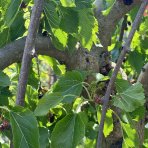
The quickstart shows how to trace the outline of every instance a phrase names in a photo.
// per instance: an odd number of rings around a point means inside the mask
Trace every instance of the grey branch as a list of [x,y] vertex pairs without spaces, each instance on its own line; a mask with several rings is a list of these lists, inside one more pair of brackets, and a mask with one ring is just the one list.
[[139,122],[138,120],[137,127],[138,134],[140,141],[139,139],[141,146],[141,148],[144,140],[144,137],[145,123],[148,118],[148,111],[147,113],[148,107],[148,63],[146,63],[142,69],[142,70],[139,76],[137,81],[141,83],[143,86],[146,100],[145,107],[146,107],[145,116],[143,120],[142,118]]
[[[9,66],[10,65],[17,62],[20,62],[22,58],[24,46],[25,46],[26,37],[24,37],[22,38],[17,40],[7,45],[2,48],[0,48],[0,70],[2,70]],[[61,60],[61,58],[64,62],[66,59],[66,52],[62,52],[62,51],[56,49],[51,42],[50,38],[49,37],[37,36],[35,46],[36,49],[38,54],[50,56],[57,59],[57,60]]]
[[124,15],[134,8],[134,7],[139,5],[140,7],[141,1],[142,0],[134,0],[133,4],[129,6],[126,6],[124,5],[122,0],[116,0],[116,1],[111,10],[109,14],[110,15],[104,16],[99,12],[96,13],[96,16],[98,20],[99,24],[99,35],[98,35],[102,45],[103,45],[106,50],[107,46],[111,43],[111,37],[114,31],[115,31],[116,25]]
[[[107,47],[110,42],[112,33],[115,29],[116,23],[129,11],[137,5],[139,5],[141,1],[139,0],[134,0],[134,1],[133,5],[127,7],[119,0],[120,1],[116,1],[115,5],[113,7],[109,16],[104,16],[100,14],[102,13],[97,13],[97,18],[99,22],[99,37],[101,42],[104,47]],[[0,48],[0,70],[2,70],[8,66],[16,62],[20,62],[23,54],[23,50],[25,45],[25,42],[26,38],[21,38],[23,39],[19,39],[7,45],[2,48]],[[66,53],[55,49],[55,48],[52,44],[49,38],[45,37],[38,36],[36,40],[35,48],[36,47],[38,47],[38,51],[37,49],[38,54],[44,55],[48,55],[52,57],[57,58],[58,60],[62,59],[62,61],[65,61],[66,57]]]
[[26,89],[28,78],[30,66],[31,65],[32,53],[33,50],[35,45],[35,41],[39,25],[40,17],[42,12],[43,6],[43,4],[44,0],[37,0],[33,2],[36,4],[34,4],[31,16],[31,19],[29,27],[28,34],[26,40],[23,56],[22,61],[22,65],[20,74],[19,79],[17,95],[16,104],[19,105],[23,106],[24,105],[24,101]]
[[147,4],[148,4],[148,0],[144,0],[138,12],[134,22],[133,23],[132,29],[131,30],[124,47],[123,48],[123,49],[120,55],[117,63],[116,66],[112,75],[108,86],[106,92],[104,99],[104,103],[102,109],[101,119],[99,127],[99,131],[97,143],[97,148],[101,148],[102,146],[103,131],[105,118],[107,109],[108,108],[109,98],[111,94],[116,77],[121,66],[123,61],[126,54],[129,50],[130,44],[134,35],[135,32],[137,28],[138,28],[142,17]]

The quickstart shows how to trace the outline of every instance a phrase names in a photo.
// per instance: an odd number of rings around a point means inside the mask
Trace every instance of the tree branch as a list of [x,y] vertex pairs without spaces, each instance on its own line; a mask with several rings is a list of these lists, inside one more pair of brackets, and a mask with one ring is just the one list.
[[[12,64],[16,62],[20,62],[22,58],[23,52],[23,51],[25,44],[26,37],[24,37],[22,38],[17,40],[7,45],[2,48],[0,48],[0,70],[2,70]],[[51,42],[50,38],[49,37],[37,36],[35,43],[35,46],[37,53],[38,54],[50,56],[57,59],[57,60],[61,60],[61,59],[65,61],[67,59],[66,56],[66,52],[61,51],[56,49]]]
[[142,69],[142,70],[139,76],[137,81],[143,84],[143,86],[145,93],[146,99],[148,102],[148,63],[146,63]]
[[17,95],[16,104],[19,105],[23,106],[24,105],[24,101],[26,89],[28,79],[30,64],[31,66],[32,53],[35,45],[35,41],[39,24],[40,19],[43,7],[43,4],[44,0],[36,0],[34,5],[33,8],[31,16],[31,20],[30,22],[28,34],[26,40],[23,56],[22,63],[21,71],[20,73],[18,87]]
[[110,12],[107,16],[102,15],[102,13],[96,12],[96,16],[98,20],[99,26],[99,36],[98,34],[101,43],[106,50],[107,48],[107,46],[109,46],[111,42],[111,38],[112,34],[116,27],[116,25],[124,15],[134,8],[136,6],[140,6],[141,0],[134,0],[133,4],[129,6],[124,5],[122,0],[116,0],[116,1],[112,8]]
[[145,116],[144,118],[137,122],[139,123],[136,124],[137,128],[138,134],[140,141],[139,139],[140,143],[140,146],[142,146],[144,139],[145,122],[145,118],[147,121],[148,113],[148,63],[146,63],[142,69],[142,70],[139,76],[137,81],[141,83],[143,86],[146,100],[145,107],[146,107]]
[[134,22],[133,21],[133,25],[129,35],[126,42],[120,55],[117,63],[116,66],[112,75],[109,83],[107,89],[104,99],[104,103],[103,103],[101,119],[99,129],[99,131],[97,143],[97,148],[101,148],[102,146],[102,140],[104,124],[106,113],[108,107],[109,99],[111,92],[113,88],[114,83],[119,70],[121,66],[123,61],[126,54],[130,49],[129,50],[130,44],[131,42],[135,32],[139,25],[144,12],[145,8],[148,3],[148,0],[144,0],[138,12]]
[[[99,22],[99,37],[101,42],[104,47],[105,50],[109,44],[111,40],[112,31],[114,30],[117,22],[129,11],[137,5],[138,5],[142,2],[139,0],[134,0],[134,3],[130,6],[125,6],[122,1],[119,0],[118,2],[117,0],[111,11],[109,15],[110,16],[104,16],[100,14],[102,13],[97,13],[97,18]],[[0,70],[2,70],[8,66],[16,62],[18,62],[21,60],[25,43],[26,38],[25,37],[21,39],[19,39],[9,44],[2,48],[0,48]],[[57,59],[58,60],[62,59],[64,62],[67,58],[66,57],[66,52],[63,52],[55,49],[50,40],[48,37],[44,37],[38,36],[36,40],[36,43],[35,47],[38,47],[38,54],[44,55],[48,55]]]

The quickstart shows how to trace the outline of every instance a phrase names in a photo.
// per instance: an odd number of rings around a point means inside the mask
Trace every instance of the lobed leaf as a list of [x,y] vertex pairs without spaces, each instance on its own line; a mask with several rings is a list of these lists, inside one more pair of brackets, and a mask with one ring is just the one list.
[[131,112],[135,110],[137,108],[144,105],[145,101],[144,91],[142,87],[142,84],[138,83],[134,84],[136,85],[131,86],[127,89],[124,91],[120,93],[115,96],[114,97],[113,101],[113,105],[120,108],[126,112]]

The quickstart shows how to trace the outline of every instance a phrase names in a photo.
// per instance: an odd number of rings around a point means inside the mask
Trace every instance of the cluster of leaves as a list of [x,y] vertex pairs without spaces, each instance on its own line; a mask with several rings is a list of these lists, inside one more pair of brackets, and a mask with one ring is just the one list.
[[[31,147],[39,147],[41,144],[43,148],[50,144],[52,148],[53,147],[58,147],[59,144],[62,147],[73,147],[85,145],[87,147],[94,145],[95,147],[95,141],[97,137],[98,127],[98,122],[100,121],[101,113],[101,107],[99,104],[95,104],[93,99],[83,98],[81,95],[84,86],[87,89],[84,81],[86,77],[86,73],[78,71],[70,71],[72,72],[67,72],[63,75],[61,75],[59,79],[45,95],[38,101],[38,97],[37,90],[32,87],[33,86],[28,85],[27,90],[25,101],[25,108],[21,107],[12,107],[13,104],[10,95],[9,98],[9,105],[3,104],[1,105],[2,110],[1,110],[7,120],[10,122],[12,130],[14,141],[14,146],[16,147],[20,146],[22,147],[26,146]],[[137,136],[136,130],[134,126],[134,122],[136,122],[143,117],[141,112],[137,112],[140,110],[144,110],[143,106],[145,101],[144,96],[143,90],[141,84],[137,83],[135,85],[131,85],[126,81],[119,78],[116,82],[117,93],[113,98],[112,105],[119,107],[122,111],[122,117],[119,118],[122,128],[124,136],[124,145],[129,147],[137,145],[138,139],[135,139]],[[106,138],[110,134],[113,130],[113,126],[112,114],[116,114],[112,109],[108,109],[107,116],[105,122],[104,134]],[[1,78],[3,86],[10,85],[10,81],[8,77],[3,72]],[[2,104],[6,101],[1,100]],[[7,136],[4,132],[3,134]]]
[[77,0],[74,2],[73,0],[67,1],[68,0],[54,1],[55,0],[50,1],[46,0],[44,7],[44,11],[43,26],[45,26],[45,29],[49,31],[49,33],[52,37],[55,46],[59,49],[64,50],[66,49],[70,51],[74,50],[77,42],[79,41],[84,48],[91,49],[92,44],[97,42],[97,38],[96,34],[98,31],[98,27],[97,22],[93,14],[93,8],[92,1],[90,0],[82,1],[84,0]]
[[[72,1],[62,0],[46,0],[44,4],[43,14],[41,19],[40,28],[39,32],[41,33],[45,31],[46,30],[47,31],[49,36],[51,37],[54,44],[57,49],[63,50],[67,49],[68,51],[72,51],[74,50],[77,43],[78,42],[80,42],[82,46],[88,49],[90,49],[93,44],[98,42],[98,40],[96,34],[98,31],[98,25],[96,20],[94,16],[93,9],[92,1],[90,0],[85,1],[81,0]],[[6,1],[1,1],[0,8],[1,15],[0,36],[1,36],[0,40],[0,47],[11,41],[13,41],[19,37],[23,36],[27,32],[26,28],[28,27],[28,23],[30,18],[30,14],[32,7],[32,1],[30,0],[14,0],[11,2],[7,2],[8,0]]]
[[[62,147],[60,148],[91,147],[95,147],[98,132],[98,128],[101,116],[102,105],[96,103],[93,97],[95,92],[99,87],[103,88],[103,86],[97,86],[99,82],[103,83],[107,78],[100,74],[96,74],[96,81],[88,85],[85,81],[88,72],[76,71],[65,72],[65,66],[59,64],[59,62],[54,59],[45,57],[41,57],[40,60],[47,62],[46,66],[49,65],[58,76],[58,80],[54,84],[40,100],[38,97],[38,86],[36,73],[36,68],[33,64],[26,93],[25,100],[25,106],[21,107],[15,106],[16,91],[20,66],[17,64],[13,65],[5,70],[4,72],[0,72],[0,101],[1,115],[10,123],[13,135],[13,141],[14,147],[25,147],[32,148],[37,147],[45,148],[50,146],[53,148]],[[97,43],[98,41],[96,34],[98,31],[98,25],[93,13],[93,5],[91,0],[45,0],[44,9],[41,21],[41,33],[46,29],[54,44],[58,49],[72,51],[74,50],[77,42],[80,42],[83,47],[90,49],[93,43]],[[123,136],[123,147],[137,147],[139,141],[135,125],[144,115],[144,105],[145,101],[143,89],[141,83],[136,83],[132,86],[127,80],[123,80],[120,75],[115,84],[116,92],[112,97],[111,105],[121,109],[121,114],[120,118],[112,108],[108,109],[105,122],[104,133],[106,138],[113,130],[114,125],[112,115],[116,116],[119,120],[121,125]],[[0,2],[0,47],[6,45],[8,42],[13,41],[20,37],[23,37],[27,32],[28,21],[30,20],[30,15],[32,4],[31,0],[18,0],[4,0]],[[136,79],[135,72],[139,73],[143,64],[147,59],[146,49],[148,48],[144,38],[147,38],[147,32],[148,28],[146,24],[148,19],[144,18],[144,19],[132,42],[132,48],[134,48],[124,66],[124,70],[128,74],[128,78],[132,78]],[[0,142],[3,147],[8,147],[6,137],[12,140],[10,128],[9,131],[2,131],[1,135]],[[113,36],[112,44],[109,50],[118,50],[117,47],[115,38],[119,35],[119,30],[118,27]],[[108,9],[102,13],[106,16],[111,9],[114,0],[107,0],[105,5]],[[130,21],[132,21],[135,13],[134,11],[129,14]],[[41,74],[41,78],[44,79],[49,74]],[[135,55],[137,58],[136,62],[134,59]],[[47,68],[43,66],[43,70]],[[94,84],[96,85],[94,89]]]

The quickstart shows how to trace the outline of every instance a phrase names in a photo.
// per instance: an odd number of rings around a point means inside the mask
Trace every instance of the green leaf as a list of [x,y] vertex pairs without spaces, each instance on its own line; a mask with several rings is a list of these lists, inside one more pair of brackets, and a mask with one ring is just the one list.
[[129,113],[129,114],[134,121],[141,121],[139,120],[144,119],[145,113],[145,106],[141,106],[139,107],[135,110],[134,111]]
[[122,147],[125,148],[137,147],[139,142],[137,134],[135,129],[134,129],[129,125],[131,124],[126,124],[122,122],[121,121],[121,125],[123,129],[123,142]]
[[68,44],[67,42],[68,49],[68,51],[71,55],[76,49],[77,39],[73,36],[69,34],[68,39]]
[[51,146],[52,148],[56,148],[60,146],[60,148],[75,148],[79,143],[81,141],[85,134],[85,126],[79,114],[69,114],[57,123],[52,133],[51,140]]
[[57,60],[51,57],[47,56],[40,56],[39,58],[45,62],[50,65],[50,66],[53,70],[55,74],[59,76],[65,73],[66,69],[65,65],[61,65]]
[[10,26],[13,22],[19,10],[20,5],[22,2],[22,0],[11,0],[11,2],[7,10],[5,18],[5,24],[8,26]]
[[49,133],[48,128],[41,127],[39,128],[40,140],[40,148],[45,148],[49,147],[49,135],[50,137]]
[[86,74],[76,71],[70,71],[72,72],[68,72],[63,76],[59,79],[59,80],[53,87],[53,92],[61,92],[63,96],[65,101],[68,102],[66,101],[70,102],[74,100],[73,99],[80,95],[82,91],[83,83],[84,80],[86,76],[84,75]]
[[60,21],[60,17],[58,15],[57,9],[55,8],[57,8],[56,4],[52,1],[47,2],[49,3],[46,2],[44,5],[44,12],[46,19],[48,23],[48,26],[49,24],[51,28],[58,28],[59,26]]
[[[148,44],[147,43],[148,37],[146,36],[143,40],[142,35],[140,39],[141,43],[140,41],[141,45],[141,48],[147,50],[148,48]],[[147,22],[148,24],[148,21]],[[146,26],[147,26],[147,25],[146,24]]]
[[2,106],[6,105],[7,106],[9,104],[8,97],[11,97],[12,95],[9,89],[9,87],[0,87],[0,105]]
[[54,107],[60,103],[60,102],[64,100],[64,102],[69,102],[74,101],[72,100],[76,98],[81,94],[82,88],[82,82],[83,82],[85,78],[85,74],[81,73],[77,71],[71,71],[73,72],[68,72],[59,79],[55,84],[52,89],[52,93],[51,90],[43,96],[43,97],[39,102],[37,108],[35,110],[35,115],[38,116],[46,115],[50,109]]
[[105,76],[100,73],[96,73],[95,75],[97,84],[98,82],[108,80],[110,78],[107,76]]
[[62,95],[60,94],[62,93],[54,93],[48,92],[50,93],[46,93],[39,102],[37,108],[36,108],[34,113],[35,113],[36,116],[41,116],[45,115],[49,112],[49,108],[50,110],[51,108],[56,106],[57,105],[64,99]]
[[148,146],[148,122],[145,126],[144,136],[144,140],[143,144],[145,147],[143,148],[147,148]]
[[85,137],[86,137],[92,140],[96,140],[98,133],[98,126],[99,128],[98,124],[94,123],[96,122],[90,121],[87,123],[86,130],[86,132]]
[[75,3],[77,7],[75,8],[79,10],[81,9],[88,8],[92,8],[92,0],[84,0],[86,1],[82,0],[75,0]]
[[21,108],[14,108],[14,111],[12,111],[9,113],[13,136],[13,143],[15,148],[39,148],[39,132],[37,127],[37,123],[36,119],[31,111],[27,109]]
[[0,71],[0,86],[5,87],[10,85],[11,83],[9,77],[4,73]]
[[[104,124],[104,128],[103,132],[105,137],[107,137],[113,130],[113,123],[112,114],[112,110],[110,109],[108,109],[106,115],[105,121]],[[100,123],[101,117],[101,111],[100,109],[97,113],[98,122]]]
[[91,9],[83,9],[78,11],[79,15],[79,39],[83,47],[88,48],[86,49],[90,50],[94,42],[95,43],[97,42],[97,38],[96,34],[98,31],[98,26],[97,21],[96,21],[94,16],[93,15],[93,10]]
[[68,38],[68,34],[62,30],[58,28],[58,29],[53,28],[52,31],[52,40],[56,48],[58,48],[60,50],[65,50],[66,46],[67,46]]
[[143,54],[136,50],[135,50],[129,54],[128,59],[129,64],[130,64],[135,71],[139,74],[141,70],[141,68],[144,64],[145,60],[145,56]]
[[33,86],[27,85],[26,93],[25,98],[25,103],[26,107],[30,109],[30,110],[34,110],[36,107],[38,100],[38,94],[37,90],[32,87]]
[[121,47],[122,47],[122,42],[117,41],[119,42],[115,41],[115,46],[111,51],[112,61],[116,63],[117,60],[119,56]]
[[115,0],[112,0],[110,3],[109,9],[108,7],[106,10],[102,11],[103,15],[107,16],[110,12],[111,11],[113,6],[115,2]]
[[77,11],[72,10],[67,8],[63,8],[62,11],[63,13],[60,25],[60,28],[64,31],[68,33],[77,33],[78,31],[78,23],[79,19],[78,21],[78,15]]
[[121,93],[120,93],[115,96],[114,97],[113,101],[113,105],[120,108],[126,112],[131,112],[135,110],[137,108],[144,105],[145,101],[144,91],[142,87],[142,84],[138,83],[136,83],[136,84],[130,87]]
[[[9,5],[10,5],[11,1],[12,0],[0,0],[0,9],[1,11],[0,16],[3,16],[4,16],[7,10]],[[3,17],[1,17],[1,18],[2,18]]]
[[121,93],[130,87],[131,85],[127,80],[119,79],[117,79],[115,83],[116,88],[119,93]]
[[16,17],[10,27],[10,40],[13,41],[19,37],[23,36],[23,35],[25,32],[26,31],[25,27],[24,23],[25,25],[24,13],[21,11],[20,13],[19,11]]
[[4,27],[6,28],[2,29],[2,31],[0,31],[0,47],[4,46],[6,43],[10,42],[10,37],[9,28]]
[[63,7],[75,7],[75,1],[73,0],[60,0],[61,3]]
[[24,13],[22,11],[18,13],[11,25],[12,26],[6,27],[3,22],[2,25],[0,23],[1,28],[0,26],[0,47],[4,46],[5,45],[11,41],[13,41],[19,37],[23,36],[23,35],[26,30],[24,25],[25,21],[24,17]]

